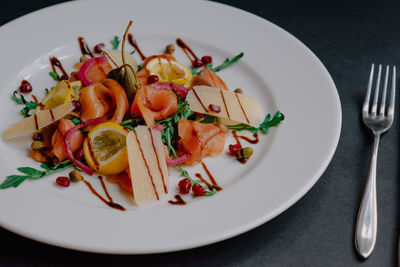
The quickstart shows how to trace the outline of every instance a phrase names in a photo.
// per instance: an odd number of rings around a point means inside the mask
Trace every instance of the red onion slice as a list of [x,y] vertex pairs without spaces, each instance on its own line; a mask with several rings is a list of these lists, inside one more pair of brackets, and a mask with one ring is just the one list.
[[185,161],[189,159],[191,154],[189,153],[187,153],[177,158],[173,159],[166,159],[166,162],[168,166],[172,166],[184,163]]
[[159,131],[162,132],[164,128],[164,126],[160,124],[158,124],[154,126],[154,129]]
[[189,89],[180,85],[172,83],[164,82],[160,82],[162,83],[156,83],[152,85],[157,90],[175,90],[176,92],[177,93],[183,97],[186,97],[188,93]]
[[67,158],[75,165],[83,171],[87,173],[88,175],[92,175],[93,174],[93,170],[89,167],[80,162],[79,160],[75,158],[70,146],[72,135],[75,131],[88,126],[92,125],[96,125],[105,121],[103,117],[99,117],[94,119],[88,120],[77,125],[71,128],[65,133],[64,140],[64,149],[67,155]]

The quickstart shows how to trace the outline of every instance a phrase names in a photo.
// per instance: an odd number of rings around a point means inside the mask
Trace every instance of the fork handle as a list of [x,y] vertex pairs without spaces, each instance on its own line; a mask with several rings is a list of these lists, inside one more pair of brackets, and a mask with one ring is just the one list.
[[375,134],[374,138],[373,149],[371,156],[368,175],[367,179],[367,183],[363,195],[359,211],[356,225],[355,238],[355,244],[357,252],[364,258],[370,256],[375,246],[377,233],[377,204],[376,181],[376,174],[377,158],[379,142],[380,138],[380,134]]

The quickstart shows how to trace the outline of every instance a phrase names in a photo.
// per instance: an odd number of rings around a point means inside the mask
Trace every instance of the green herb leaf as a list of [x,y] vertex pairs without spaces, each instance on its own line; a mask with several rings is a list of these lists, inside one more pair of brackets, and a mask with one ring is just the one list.
[[132,55],[137,51],[134,50],[129,53]]
[[46,95],[49,93],[49,89],[47,88],[44,89]]
[[55,81],[59,81],[60,79],[58,75],[54,72],[49,72],[49,74]]
[[78,118],[76,117],[72,119],[72,122],[75,124],[73,125],[77,125],[81,123],[81,120]]
[[245,130],[249,131],[253,133],[258,133],[258,129],[254,127],[250,126],[246,124],[240,123],[241,124],[231,125],[226,125],[227,127],[228,128],[232,130],[240,131],[244,131]]
[[18,90],[15,90],[12,95],[12,99],[16,101],[19,104],[23,104],[23,106],[26,102],[25,97],[24,99],[23,95],[19,94]]
[[215,194],[216,192],[217,194],[217,191],[214,187],[212,191],[206,191],[206,196],[211,196]]
[[259,129],[263,134],[267,134],[270,127],[276,126],[277,125],[281,123],[285,118],[284,114],[280,113],[280,111],[276,111],[276,112],[271,120],[270,119],[270,114],[268,114],[265,118],[264,122],[260,125]]
[[63,161],[52,166],[47,165],[49,164],[43,163],[39,166],[45,170],[39,170],[34,168],[28,167],[20,167],[16,170],[28,175],[11,175],[7,176],[4,182],[0,184],[0,189],[4,189],[12,187],[16,187],[18,186],[27,179],[36,180],[42,178],[46,176],[54,173],[74,166],[68,159]]
[[142,68],[143,66],[143,63],[139,64],[137,66],[138,69],[137,70],[138,73]]
[[11,176],[7,176],[5,181],[1,184],[0,185],[0,189],[4,189],[12,187],[16,187],[19,185],[28,178],[28,176],[16,175],[9,175]]
[[118,37],[119,36],[114,36],[114,38],[111,42],[112,45],[114,50],[117,50],[119,45],[120,41]]
[[214,68],[208,68],[208,64],[206,67],[206,68],[214,72],[217,72],[228,67],[239,60],[241,58],[245,55],[244,54],[243,52],[239,54],[238,55],[231,59],[227,58],[226,59],[222,64]]
[[133,130],[136,126],[140,125],[144,125],[145,123],[143,119],[139,116],[135,116],[131,119],[130,119],[122,121],[120,125],[130,130]]
[[15,103],[21,104],[26,106],[21,109],[21,113],[25,116],[23,117],[29,117],[29,111],[32,110],[36,109],[37,105],[35,102],[31,101],[26,101],[23,95],[22,95],[17,91],[19,90],[15,90],[12,95],[12,99],[17,102]]

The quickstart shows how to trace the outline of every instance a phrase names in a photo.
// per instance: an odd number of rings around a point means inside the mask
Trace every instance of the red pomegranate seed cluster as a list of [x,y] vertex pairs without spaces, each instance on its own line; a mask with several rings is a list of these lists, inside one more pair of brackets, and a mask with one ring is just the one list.
[[202,63],[205,65],[206,65],[212,62],[212,57],[210,56],[203,56],[201,59]]
[[56,184],[60,186],[67,187],[70,185],[70,180],[69,178],[64,176],[61,176],[56,179]]
[[94,52],[98,54],[102,53],[102,49],[105,45],[104,43],[101,43],[97,44],[94,48]]
[[210,103],[209,108],[210,110],[214,112],[219,113],[221,112],[221,107],[217,105],[211,104]]
[[28,93],[32,91],[32,87],[30,83],[27,81],[23,81],[21,84],[20,88],[19,86],[19,91],[22,93]]
[[206,195],[206,190],[199,184],[194,184],[192,188],[192,191],[195,196],[202,196]]
[[240,144],[231,144],[230,146],[229,144],[229,149],[230,155],[235,156],[237,152],[241,150],[241,148],[242,148]]
[[159,79],[157,75],[150,75],[147,80],[148,83],[151,84],[155,83],[159,81]]
[[186,178],[184,179],[183,179],[178,183],[178,187],[181,194],[188,194],[190,191],[191,187],[191,183],[190,179]]

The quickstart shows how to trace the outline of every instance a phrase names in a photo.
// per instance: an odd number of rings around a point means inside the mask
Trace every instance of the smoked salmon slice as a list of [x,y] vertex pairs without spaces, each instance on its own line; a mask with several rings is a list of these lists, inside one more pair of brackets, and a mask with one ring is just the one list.
[[195,86],[199,86],[201,85],[219,88],[222,89],[229,90],[229,89],[225,82],[216,74],[214,72],[207,69],[203,69],[203,75],[198,75],[193,78],[192,83],[192,88]]
[[117,124],[121,123],[125,114],[129,108],[129,103],[126,94],[124,90],[117,81],[110,79],[106,79],[104,80],[93,84],[83,88],[80,90],[81,116],[80,114],[81,120],[85,121],[99,117],[107,117],[106,120]]
[[228,130],[226,126],[219,124],[211,124],[201,123],[196,121],[186,120],[179,120],[178,123],[178,134],[180,138],[178,144],[182,153],[186,152],[191,154],[190,158],[183,164],[187,165],[192,166],[197,164],[201,162],[202,158],[207,156],[211,156],[215,157],[221,154],[224,148],[225,142],[225,138],[228,132]]
[[137,114],[143,118],[148,126],[152,128],[155,120],[161,120],[169,116],[177,111],[177,98],[174,92],[170,90],[159,90],[155,89],[152,85],[148,85],[143,87],[137,91],[136,95],[131,107],[131,114]]
[[[57,129],[54,133],[52,137],[52,151],[51,151],[57,158],[60,161],[64,160],[67,156],[64,147],[64,141],[65,133],[71,128],[75,126],[73,122],[70,120],[63,118],[59,120],[58,128]],[[84,138],[83,134],[79,131],[75,131],[72,136],[71,143],[70,147],[71,147],[72,152],[74,152],[81,148],[84,140]]]

